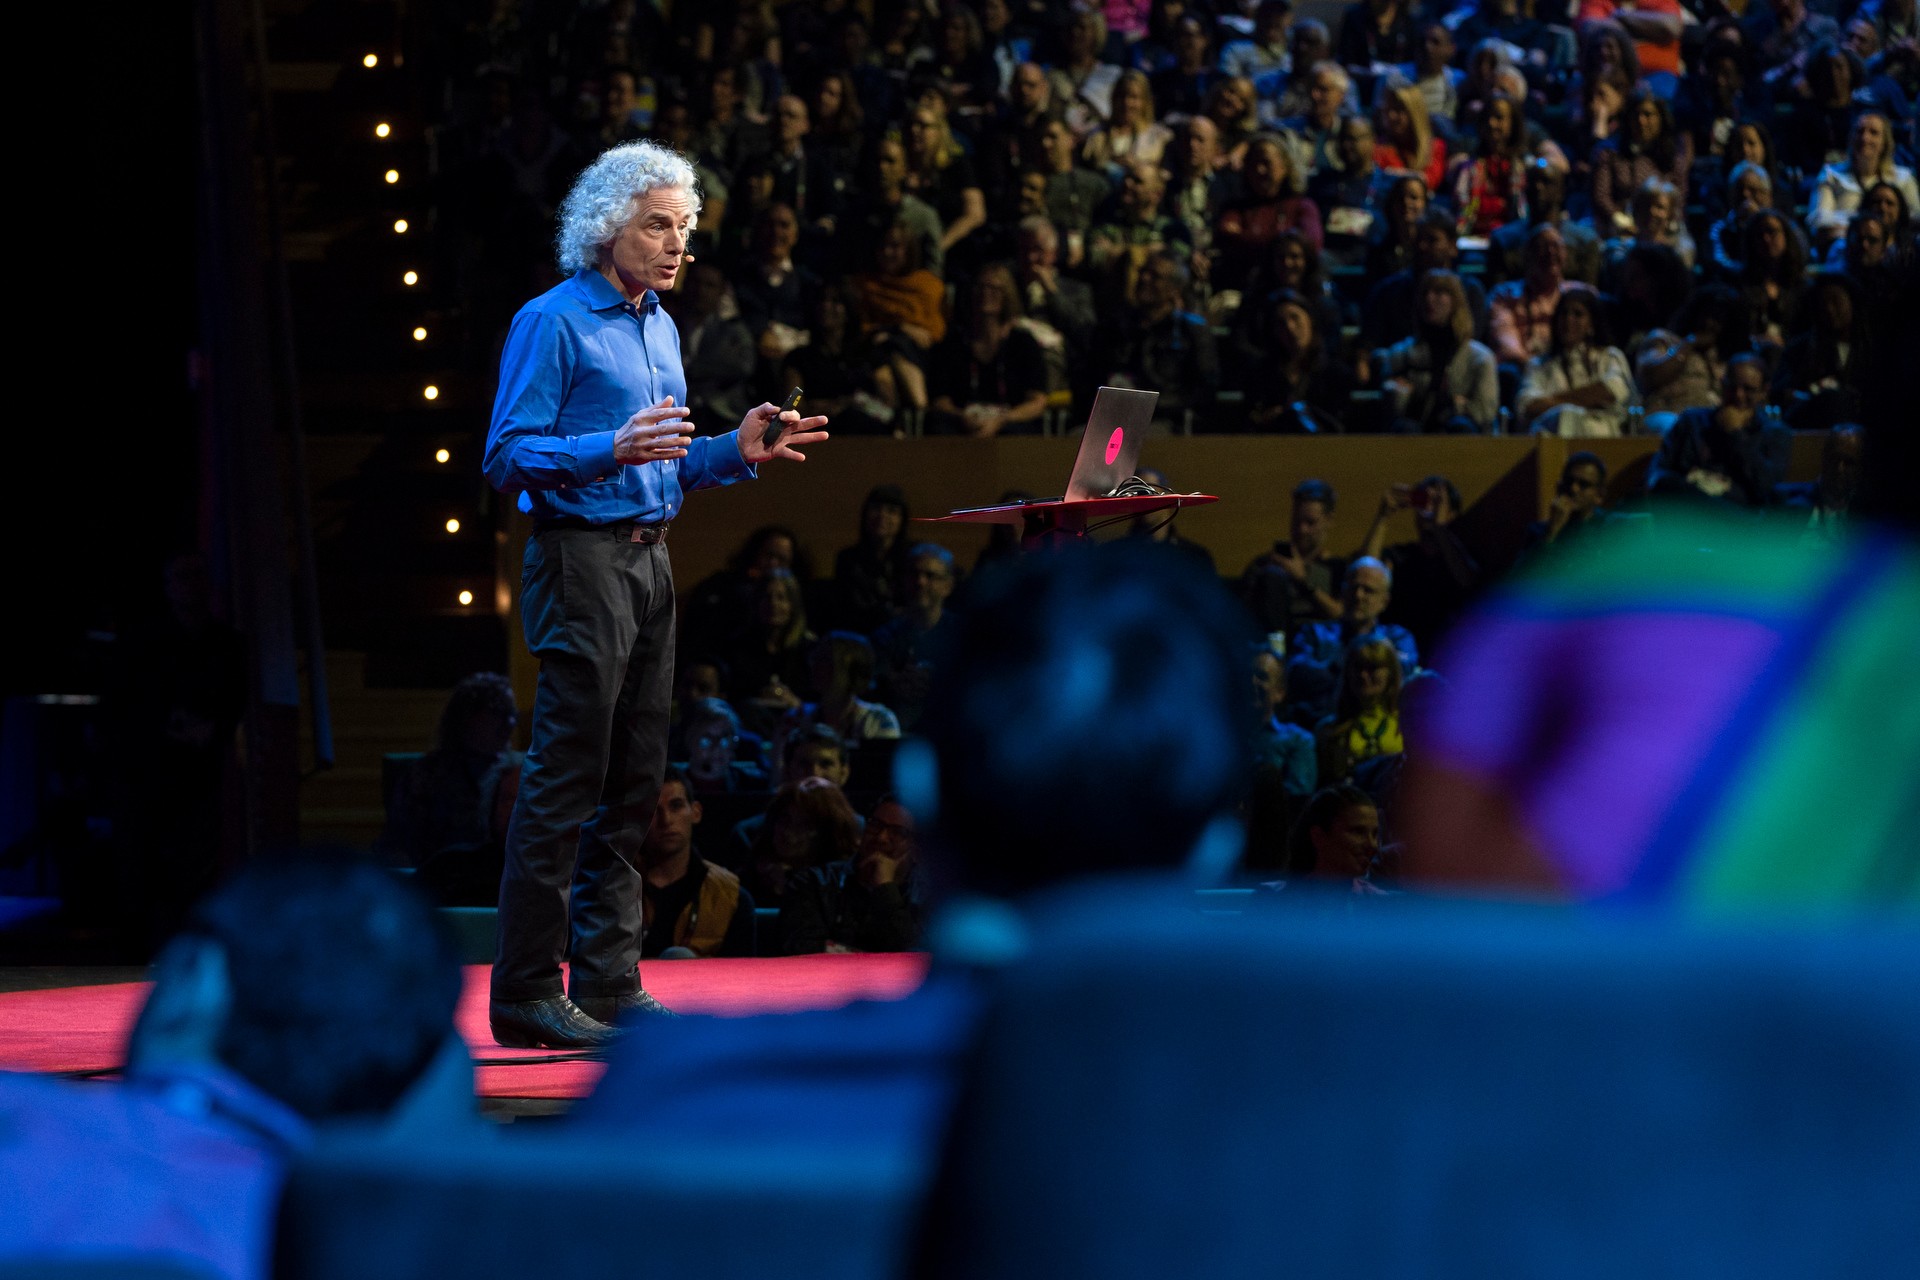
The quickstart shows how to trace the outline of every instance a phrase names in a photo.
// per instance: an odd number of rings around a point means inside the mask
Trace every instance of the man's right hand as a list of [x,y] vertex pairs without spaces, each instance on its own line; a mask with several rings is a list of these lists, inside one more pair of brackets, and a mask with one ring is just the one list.
[[616,432],[614,447],[615,460],[620,463],[634,465],[684,457],[692,438],[692,425],[685,420],[690,411],[685,406],[675,406],[669,395],[658,404],[635,414]]

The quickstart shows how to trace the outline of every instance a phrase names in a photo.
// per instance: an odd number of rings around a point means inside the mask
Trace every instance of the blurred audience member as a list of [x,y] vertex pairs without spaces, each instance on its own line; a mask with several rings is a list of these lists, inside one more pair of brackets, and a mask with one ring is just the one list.
[[1393,642],[1381,634],[1363,633],[1350,642],[1342,656],[1338,672],[1339,692],[1333,711],[1316,725],[1317,775],[1322,785],[1350,780],[1356,768],[1369,761],[1405,751],[1400,724],[1400,698],[1404,677],[1400,656]]
[[1648,492],[1653,495],[1682,497],[1739,507],[1762,507],[1774,501],[1776,487],[1783,481],[1793,438],[1790,430],[1776,418],[1762,412],[1766,395],[1765,363],[1750,353],[1730,359],[1723,375],[1720,407],[1691,409],[1680,415],[1664,437],[1648,475]]
[[1370,795],[1349,782],[1338,782],[1315,793],[1294,825],[1290,848],[1289,868],[1291,876],[1303,882],[1328,882],[1347,885],[1353,893],[1370,895],[1385,892],[1369,879],[1380,852],[1380,815]]
[[1283,645],[1287,637],[1305,623],[1338,617],[1343,608],[1334,593],[1345,572],[1345,561],[1329,552],[1326,539],[1333,525],[1336,503],[1334,488],[1322,479],[1302,480],[1292,491],[1288,536],[1250,563],[1240,579],[1240,596],[1263,633]]
[[1418,647],[1414,635],[1404,627],[1380,621],[1392,598],[1393,577],[1388,565],[1373,556],[1361,556],[1348,564],[1342,586],[1342,611],[1337,620],[1305,623],[1288,641],[1287,682],[1295,719],[1311,726],[1334,712],[1342,690],[1341,668],[1350,645],[1356,640],[1378,634],[1395,647],[1403,673],[1418,669]]
[[917,858],[914,818],[894,796],[886,796],[869,812],[855,858],[814,869],[804,877],[781,916],[785,945],[791,954],[907,951],[919,946],[927,905],[927,886]]
[[496,900],[504,856],[504,838],[517,792],[522,753],[509,749],[519,719],[511,685],[503,675],[480,673],[466,677],[456,686],[442,712],[436,745],[409,768],[393,797],[394,804],[380,842],[382,854],[402,865],[417,867],[422,880],[448,904],[485,906]]
[[878,687],[882,702],[894,711],[903,730],[910,731],[916,726],[930,687],[932,649],[950,619],[945,604],[957,584],[953,554],[937,544],[921,543],[911,548],[894,618],[874,633],[873,641],[879,664]]

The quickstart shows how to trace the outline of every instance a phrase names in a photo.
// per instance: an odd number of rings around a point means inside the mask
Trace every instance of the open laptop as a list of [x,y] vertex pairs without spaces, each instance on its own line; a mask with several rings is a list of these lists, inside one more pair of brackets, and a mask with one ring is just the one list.
[[[1142,446],[1157,403],[1159,392],[1102,386],[1098,390],[1068,482],[1064,500],[1073,501],[1111,496],[1118,487],[1135,474]],[[993,504],[989,506],[956,510],[953,515],[1000,509],[1009,504]],[[1060,497],[1036,499],[1020,505],[1060,501]]]

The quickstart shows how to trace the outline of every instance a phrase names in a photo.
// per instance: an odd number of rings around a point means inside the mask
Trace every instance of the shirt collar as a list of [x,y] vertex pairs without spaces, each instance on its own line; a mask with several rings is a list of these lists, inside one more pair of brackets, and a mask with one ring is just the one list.
[[[623,309],[628,305],[625,297],[596,268],[586,267],[577,271],[572,281],[592,310]],[[653,290],[647,290],[636,308],[650,314],[658,310],[659,298]]]

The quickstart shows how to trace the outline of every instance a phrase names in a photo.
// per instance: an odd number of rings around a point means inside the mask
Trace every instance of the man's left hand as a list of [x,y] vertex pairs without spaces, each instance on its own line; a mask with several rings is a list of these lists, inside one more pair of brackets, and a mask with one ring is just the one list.
[[[763,403],[748,412],[739,425],[738,442],[743,459],[754,466],[777,457],[804,462],[805,456],[793,447],[826,441],[830,436],[822,429],[829,420],[824,416],[801,418],[796,411],[781,412],[777,404]],[[766,432],[777,418],[784,419],[785,425],[775,444],[770,448],[765,445]]]

